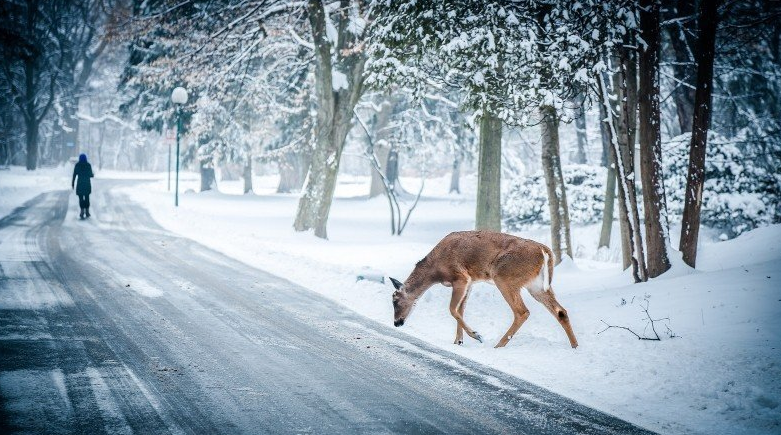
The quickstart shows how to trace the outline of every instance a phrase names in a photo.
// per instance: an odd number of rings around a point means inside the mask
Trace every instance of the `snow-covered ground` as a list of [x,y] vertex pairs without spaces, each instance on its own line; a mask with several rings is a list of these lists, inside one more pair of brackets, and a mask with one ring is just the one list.
[[[631,284],[631,277],[615,263],[595,260],[618,258],[619,247],[597,254],[598,225],[573,228],[574,244],[578,247],[575,262],[562,262],[553,275],[558,299],[569,312],[580,347],[573,351],[557,322],[527,294],[523,296],[532,314],[514,340],[503,350],[492,347],[511,322],[511,312],[495,287],[485,284],[476,285],[466,309],[467,322],[487,339],[484,345],[469,339],[463,346],[452,345],[456,324],[448,312],[449,288],[434,286],[422,299],[402,330],[443,348],[507,372],[633,422],[664,433],[732,434],[781,432],[781,226],[761,228],[730,241],[719,242],[707,231],[695,272],[677,261],[673,271],[646,284]],[[385,198],[365,199],[368,187],[366,178],[341,176],[328,227],[329,241],[291,230],[298,196],[273,194],[276,177],[257,177],[254,195],[240,195],[241,182],[220,182],[221,193],[184,193],[176,210],[162,173],[154,181],[121,191],[146,206],[162,226],[259,268],[265,269],[320,293],[392,328],[391,285],[356,280],[357,275],[375,270],[403,281],[414,265],[447,232],[473,228],[475,180],[466,178],[464,195],[447,195],[447,178],[430,181],[403,237],[392,237]],[[641,341],[621,329],[604,330],[606,324],[626,326],[647,335],[644,306],[654,318],[670,318],[656,323],[662,342]],[[1,173],[0,196],[5,197],[6,186],[24,182],[11,180],[30,176],[24,173]],[[520,234],[546,243],[549,238],[547,227]],[[196,175],[185,173],[182,191],[198,188]],[[94,189],[100,190],[100,177],[128,178],[128,174],[99,172]],[[408,190],[416,190],[417,180],[404,180]],[[101,212],[99,203],[92,202],[95,215]],[[669,339],[668,328],[677,336]]]
[[45,168],[29,172],[23,167],[13,166],[9,168],[0,168],[0,218],[6,216],[16,208],[44,191],[70,188],[72,169],[64,166],[53,168]]

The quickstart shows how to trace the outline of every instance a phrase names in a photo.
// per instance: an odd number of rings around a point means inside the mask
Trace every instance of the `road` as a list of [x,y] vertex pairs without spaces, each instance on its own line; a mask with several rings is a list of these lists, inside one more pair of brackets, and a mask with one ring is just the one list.
[[141,207],[116,192],[122,181],[93,195],[93,218],[80,222],[76,198],[68,191],[44,193],[0,221],[0,433],[215,434],[219,433],[296,434],[405,433],[486,434],[647,433],[636,426],[579,404],[531,384],[438,349],[384,325],[380,325],[287,280],[251,267],[160,228]]

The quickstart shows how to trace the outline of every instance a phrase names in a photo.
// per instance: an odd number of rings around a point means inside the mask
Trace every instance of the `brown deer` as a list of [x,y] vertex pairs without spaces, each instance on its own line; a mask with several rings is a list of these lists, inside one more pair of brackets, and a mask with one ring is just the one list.
[[482,336],[466,324],[463,317],[466,303],[472,284],[478,281],[493,281],[509,305],[514,315],[513,323],[497,344],[496,348],[505,346],[531,314],[521,298],[520,288],[525,287],[533,297],[551,312],[564,329],[573,348],[578,346],[566,311],[557,301],[550,285],[553,271],[554,256],[550,248],[537,242],[498,232],[484,231],[465,231],[451,233],[444,238],[419,262],[403,284],[394,278],[390,278],[396,290],[393,294],[394,316],[394,326],[402,326],[418,299],[432,286],[439,283],[452,288],[450,312],[457,322],[455,344],[463,344],[463,332],[482,343]]

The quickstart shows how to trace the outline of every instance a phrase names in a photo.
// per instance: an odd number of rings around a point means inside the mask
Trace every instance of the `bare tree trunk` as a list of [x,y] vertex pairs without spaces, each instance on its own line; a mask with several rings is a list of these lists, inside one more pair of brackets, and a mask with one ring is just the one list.
[[34,170],[37,168],[38,158],[38,123],[33,120],[31,121],[26,121],[26,166],[27,170]]
[[[386,170],[391,147],[388,140],[389,133],[387,128],[393,111],[393,104],[387,100],[381,106],[380,111],[376,113],[373,125],[374,137],[374,150],[381,169]],[[384,183],[377,170],[371,169],[371,183],[369,197],[372,198],[386,193]]]
[[[384,183],[380,174],[375,170],[371,170],[371,182],[369,196],[371,198],[385,194],[385,190]],[[390,153],[390,148],[386,146],[376,146],[374,150],[381,169],[387,172]]]
[[[639,282],[647,280],[642,240],[635,188],[635,176],[633,168],[633,147],[622,144],[617,139],[614,117],[609,115],[607,118],[610,123],[612,141],[610,149],[612,158],[616,164],[619,205],[619,214],[622,224],[622,246],[625,254],[629,253],[635,281]],[[612,111],[605,78],[600,75],[598,84],[601,96],[601,103],[606,105],[606,111]],[[628,129],[626,124],[630,124],[625,113],[635,114],[627,109],[629,98],[621,98],[623,109],[619,113],[619,121],[625,124],[623,128]],[[624,231],[628,243],[624,244]],[[622,71],[622,75],[626,76],[626,71]],[[626,84],[621,87],[626,89]],[[624,94],[626,90],[618,94]]]
[[216,180],[215,171],[213,167],[208,167],[201,161],[200,168],[200,176],[201,180],[200,189],[201,192],[212,190],[212,188],[216,188]]
[[[327,222],[333,198],[338,170],[346,136],[350,128],[354,108],[363,91],[363,71],[365,60],[365,50],[356,50],[357,41],[354,34],[348,29],[349,21],[346,13],[338,22],[338,44],[334,47],[326,35],[326,13],[322,0],[308,0],[308,10],[315,50],[315,91],[317,102],[317,112],[315,130],[315,146],[304,192],[300,200],[294,225],[296,231],[314,230],[316,237],[327,238]],[[350,9],[350,0],[341,0],[340,9],[346,11]],[[332,48],[335,54],[336,59],[332,59]]]
[[718,15],[718,0],[700,2],[700,32],[697,51],[698,63],[694,113],[688,172],[680,244],[680,250],[683,255],[683,259],[690,267],[695,267],[700,223],[700,214],[705,176],[705,163],[707,140],[711,112],[714,53]]
[[461,193],[460,188],[460,174],[463,157],[463,153],[459,151],[456,151],[454,157],[449,190],[449,193]]
[[648,275],[651,279],[667,271],[671,266],[667,249],[669,244],[667,208],[662,171],[661,129],[659,91],[660,16],[661,0],[641,0],[639,9],[642,37],[646,44],[639,54],[639,136],[640,150],[646,236],[646,249]]
[[501,231],[501,199],[500,195],[501,175],[501,155],[502,121],[497,117],[485,110],[480,122],[478,177],[478,183],[476,205],[476,229],[482,229],[496,231]]
[[578,108],[576,109],[575,124],[577,139],[577,145],[576,152],[572,160],[573,163],[582,164],[587,164],[587,155],[586,150],[588,146],[588,142],[586,121],[585,110],[582,103],[582,98],[578,103]]
[[[622,240],[622,252],[624,268],[633,266],[633,270],[636,274],[635,280],[645,281],[645,264],[636,196],[635,181],[635,148],[637,112],[637,83],[636,52],[632,48],[636,43],[633,38],[627,37],[623,47],[619,48],[616,62],[619,68],[618,72],[613,76],[614,92],[619,102],[615,121],[617,125],[617,133],[616,137],[619,147],[619,152],[624,153],[623,165],[624,169],[624,175],[617,166],[617,181],[621,181],[622,177],[629,177],[629,183],[632,187],[626,189],[625,197],[628,201],[620,201],[619,205],[620,221],[620,229]],[[617,157],[613,156],[612,161],[618,163]]]
[[607,172],[606,187],[602,226],[601,230],[599,243],[598,247],[609,247],[611,242],[612,228],[615,214],[614,210],[616,191],[616,172],[614,167],[608,167]]
[[251,155],[248,155],[243,169],[243,176],[244,184],[243,193],[246,194],[253,192],[252,173],[252,159]]
[[25,84],[26,98],[23,113],[26,123],[26,170],[36,170],[38,162],[38,146],[39,124],[38,118],[36,113],[35,100],[34,65],[33,60],[25,60],[24,64],[25,76]]
[[542,166],[546,182],[551,220],[551,247],[556,257],[556,265],[561,261],[563,253],[567,254],[571,259],[573,255],[570,231],[570,223],[561,163],[558,129],[558,119],[556,111],[552,106],[542,106],[540,110],[541,120]]
[[105,136],[105,130],[106,128],[105,121],[103,121],[98,129],[98,136],[99,136],[97,149],[98,165],[98,169],[102,171],[103,165],[103,161],[102,161]]
[[388,152],[388,156],[386,160],[386,165],[385,174],[387,182],[395,194],[400,195],[408,193],[400,184],[399,179],[400,172],[399,167],[399,154],[397,146],[391,146]]
[[605,199],[603,211],[603,217],[599,243],[598,247],[609,247],[610,245],[614,215],[614,211],[616,184],[616,177],[615,162],[612,161],[610,151],[612,139],[610,125],[607,112],[604,104],[599,104],[600,118],[601,118],[600,127],[603,148],[602,157],[602,165],[607,168],[607,173]]

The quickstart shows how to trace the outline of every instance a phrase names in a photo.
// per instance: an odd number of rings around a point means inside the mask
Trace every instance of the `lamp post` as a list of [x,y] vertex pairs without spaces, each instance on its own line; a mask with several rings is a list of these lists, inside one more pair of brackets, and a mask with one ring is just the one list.
[[176,87],[171,94],[171,100],[176,105],[177,121],[176,144],[176,171],[175,194],[175,206],[178,207],[179,179],[180,144],[181,124],[181,106],[187,102],[188,96],[186,89],[182,87]]
[[168,168],[167,187],[167,191],[170,192],[171,182],[171,154],[172,150],[171,143],[169,139],[169,130],[167,125],[166,124],[165,133],[165,137],[164,139],[167,144],[168,148]]

